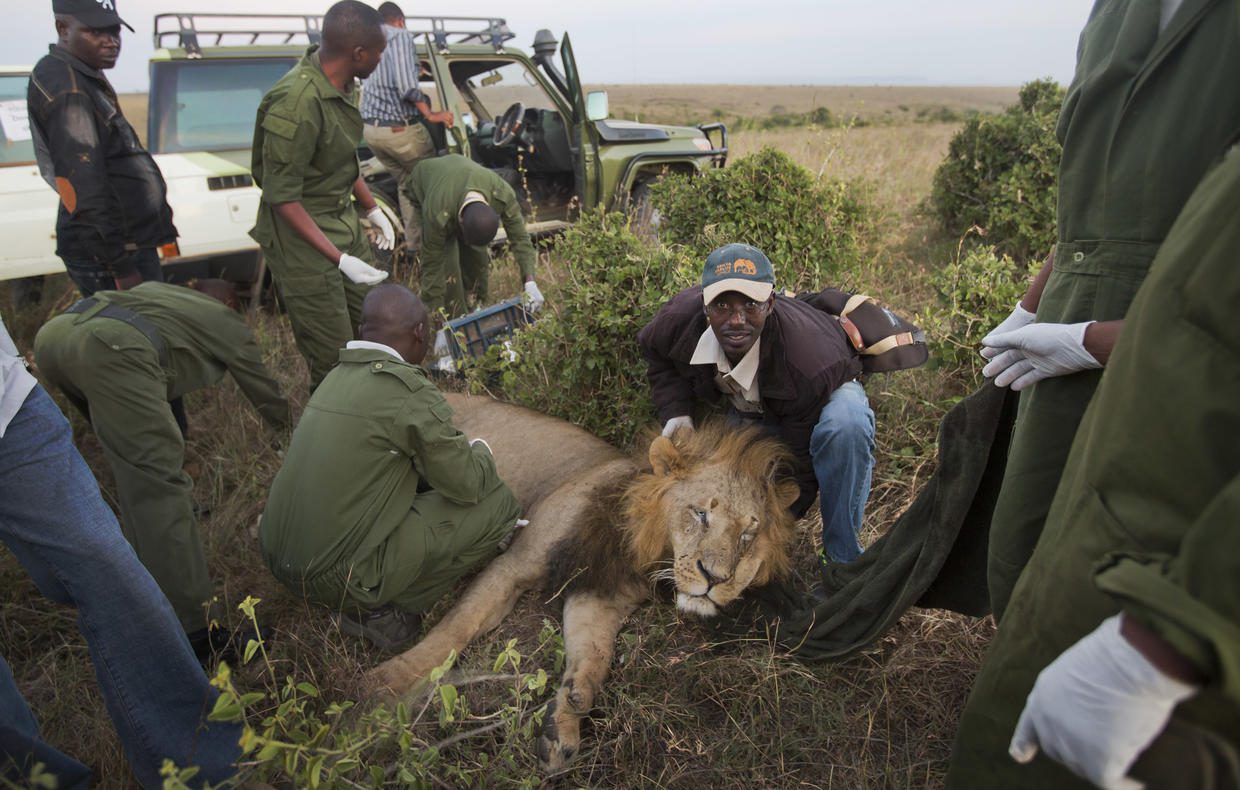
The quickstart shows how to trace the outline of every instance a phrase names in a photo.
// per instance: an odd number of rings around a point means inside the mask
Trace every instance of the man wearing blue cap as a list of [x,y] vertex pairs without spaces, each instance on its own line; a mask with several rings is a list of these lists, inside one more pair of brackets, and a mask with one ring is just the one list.
[[637,338],[647,362],[651,392],[666,437],[681,429],[693,430],[693,402],[727,400],[729,421],[759,423],[787,444],[794,454],[800,495],[791,510],[801,518],[819,493],[823,525],[823,548],[830,560],[851,562],[862,552],[858,540],[873,467],[874,416],[858,378],[863,369],[859,356],[836,318],[804,302],[775,292],[773,267],[764,253],[751,245],[731,244],[715,249],[707,258],[700,284],[675,295],[640,332]]
[[58,40],[33,69],[26,99],[41,174],[61,198],[56,228],[57,254],[64,262],[69,275],[84,297],[100,290],[126,289],[144,280],[163,280],[157,247],[176,241],[177,233],[166,197],[167,187],[158,166],[122,113],[115,92],[103,72],[114,67],[121,51],[121,25],[133,29],[119,17],[114,0],[52,0]]

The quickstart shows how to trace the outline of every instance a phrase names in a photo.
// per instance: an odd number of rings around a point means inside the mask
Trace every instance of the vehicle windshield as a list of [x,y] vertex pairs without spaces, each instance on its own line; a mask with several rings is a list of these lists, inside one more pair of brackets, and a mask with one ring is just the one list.
[[254,122],[258,106],[265,92],[296,63],[296,57],[284,58],[241,59],[224,61],[207,58],[187,61],[153,63],[149,127],[149,150],[154,153],[173,153],[249,149],[252,143]]
[[493,120],[515,102],[521,102],[527,109],[554,110],[558,108],[536,76],[519,61],[504,62],[498,61],[456,61],[449,66],[452,75],[462,93],[482,120]]
[[35,160],[34,148],[27,113],[26,99],[28,75],[2,75],[0,79],[0,166],[24,164],[32,164]]

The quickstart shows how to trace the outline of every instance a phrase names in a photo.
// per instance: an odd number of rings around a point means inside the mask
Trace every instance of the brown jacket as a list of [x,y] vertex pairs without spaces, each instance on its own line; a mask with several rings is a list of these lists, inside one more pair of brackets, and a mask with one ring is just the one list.
[[[796,459],[795,474],[801,493],[791,511],[800,518],[814,501],[818,486],[810,460],[809,441],[822,409],[836,388],[861,374],[860,360],[835,318],[805,303],[777,294],[761,335],[758,382],[763,410],[763,424],[790,447]],[[708,329],[700,286],[694,286],[674,296],[638,334],[638,341],[647,362],[651,392],[660,420],[691,414],[694,400],[714,402],[723,396],[715,385],[715,366],[689,364],[702,333]]]

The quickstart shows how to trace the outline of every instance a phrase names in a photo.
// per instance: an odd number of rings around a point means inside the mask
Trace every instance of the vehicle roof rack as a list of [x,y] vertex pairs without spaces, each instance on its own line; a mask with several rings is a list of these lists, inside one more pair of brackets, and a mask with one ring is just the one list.
[[[190,57],[201,57],[203,47],[304,44],[320,44],[322,35],[322,15],[277,14],[246,14],[179,12],[157,14],[154,19],[154,44],[157,49],[171,46],[184,48]],[[429,34],[440,51],[445,51],[453,44],[477,43],[491,45],[497,53],[503,51],[503,43],[515,37],[503,18],[406,16],[407,29],[416,34]]]

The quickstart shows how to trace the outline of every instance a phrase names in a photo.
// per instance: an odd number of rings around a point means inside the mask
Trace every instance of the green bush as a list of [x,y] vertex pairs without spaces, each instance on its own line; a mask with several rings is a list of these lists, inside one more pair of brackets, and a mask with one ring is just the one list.
[[1044,256],[1054,242],[1057,172],[1062,149],[1054,134],[1064,90],[1052,80],[1039,80],[1022,86],[1019,103],[999,115],[973,117],[952,139],[948,154],[935,172],[930,205],[946,231],[963,237],[974,225],[982,229],[989,244],[1019,260]]
[[558,287],[549,287],[547,307],[534,324],[518,334],[511,345],[517,360],[509,360],[501,347],[493,346],[488,355],[466,372],[475,386],[497,385],[506,399],[575,423],[618,446],[627,446],[639,430],[654,419],[644,364],[636,340],[637,333],[671,295],[697,282],[700,272],[700,260],[635,236],[624,214],[595,212],[585,216],[557,242],[556,255],[565,273]]
[[670,176],[652,186],[652,201],[661,213],[659,232],[662,242],[682,246],[693,259],[700,261],[714,248],[730,242],[748,243],[765,251],[775,267],[778,287],[797,291],[814,290],[838,281],[840,273],[854,270],[860,261],[860,239],[867,225],[867,211],[850,183],[818,178],[777,149],[765,148],[726,167],[695,176]]
[[939,295],[942,305],[919,317],[918,322],[932,342],[931,359],[935,366],[958,370],[969,381],[977,383],[985,363],[979,352],[981,339],[1010,313],[1027,288],[1029,279],[1040,265],[1035,262],[1023,267],[1007,256],[998,254],[993,247],[965,247],[958,259],[939,270],[931,280]]

